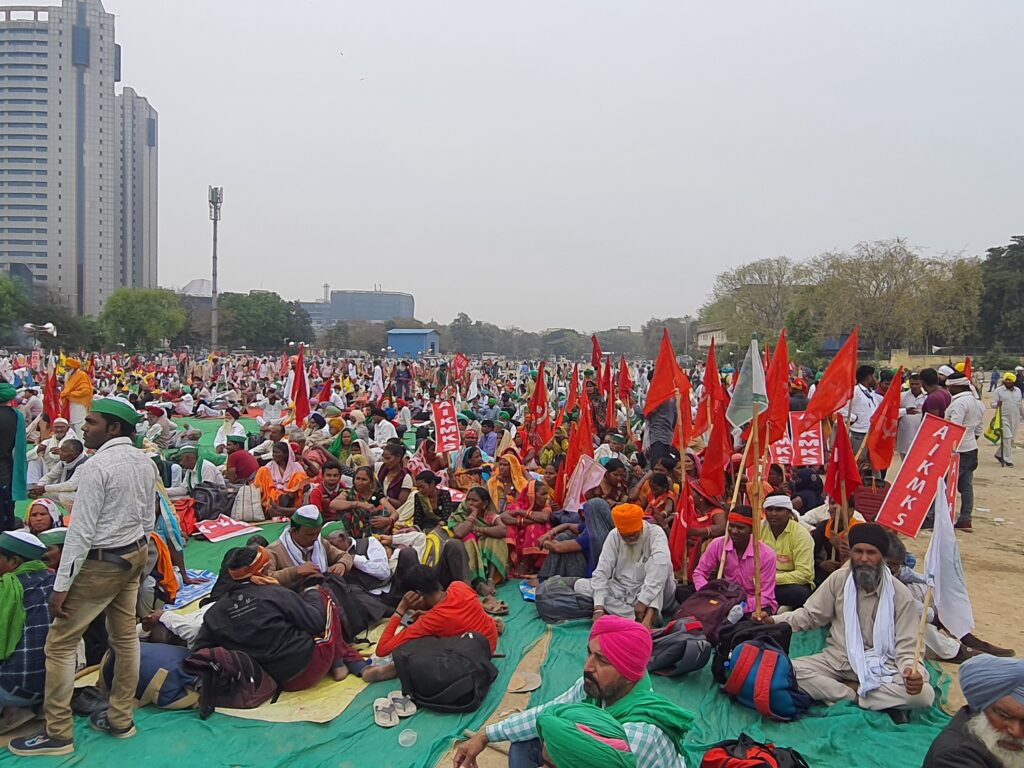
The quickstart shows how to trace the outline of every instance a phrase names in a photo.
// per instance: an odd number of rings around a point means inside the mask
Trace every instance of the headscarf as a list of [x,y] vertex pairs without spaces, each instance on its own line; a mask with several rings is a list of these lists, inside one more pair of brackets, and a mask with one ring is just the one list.
[[637,621],[607,614],[594,622],[589,640],[597,640],[603,654],[620,675],[633,682],[639,681],[646,673],[646,668],[653,652],[653,644],[650,631]]
[[551,759],[559,768],[591,768],[608,766],[612,768],[631,768],[638,765],[636,756],[630,748],[625,730],[621,724],[603,710],[591,704],[574,703],[558,705],[546,709],[537,720],[538,732]]
[[305,473],[302,467],[296,460],[294,452],[289,443],[284,443],[287,447],[288,452],[286,464],[283,470],[273,458],[268,465],[271,476],[277,488],[282,490],[286,489],[293,476],[298,473]]
[[960,666],[960,684],[969,707],[974,714],[983,711],[1004,697],[1011,696],[1019,703],[1024,704],[1024,660],[981,655],[970,659]]
[[34,500],[30,505],[26,517],[26,523],[32,508],[37,505],[43,506],[47,511],[52,521],[52,527],[61,527],[64,525],[63,514],[65,510],[61,506],[51,499],[43,497]]
[[[536,494],[537,486],[543,484],[543,481],[531,480],[518,496],[513,509],[530,511],[534,511],[534,506],[536,498]],[[549,500],[544,510],[536,510],[539,511],[550,511],[550,495]]]
[[629,536],[638,533],[643,530],[644,522],[644,509],[638,505],[626,503],[615,506],[612,510],[612,516],[615,527],[621,536]]
[[[357,437],[354,429],[347,427],[341,427],[328,448],[329,452],[342,462],[347,462],[352,453]],[[343,442],[343,437],[346,432],[350,435],[350,443],[346,446]],[[332,429],[338,421],[342,426],[344,423],[342,419],[331,419]]]
[[37,537],[25,531],[0,533],[0,551],[8,552],[26,561],[12,571],[0,577],[0,615],[3,619],[0,623],[0,662],[6,661],[13,653],[22,639],[26,617],[24,602],[24,586],[18,576],[44,571],[46,567],[40,560],[47,548]]
[[529,483],[528,477],[524,474],[522,466],[518,458],[512,454],[507,454],[494,462],[494,470],[487,484],[491,496],[499,506],[507,498],[502,482],[498,476],[498,464],[500,460],[508,461],[510,468],[510,474],[516,494],[521,493]]

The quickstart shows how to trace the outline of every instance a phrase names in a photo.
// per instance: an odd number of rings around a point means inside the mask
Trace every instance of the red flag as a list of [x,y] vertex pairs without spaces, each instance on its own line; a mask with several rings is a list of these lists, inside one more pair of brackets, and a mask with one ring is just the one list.
[[613,376],[611,364],[611,356],[606,359],[604,392],[606,396],[606,408],[605,421],[607,429],[617,430],[618,422],[616,404],[616,390],[613,384]]
[[785,328],[780,334],[775,353],[771,358],[766,374],[766,391],[768,398],[768,406],[759,416],[759,429],[761,435],[767,435],[766,445],[770,445],[782,439],[788,432],[789,414],[789,370],[788,351]]
[[825,491],[833,500],[841,501],[844,480],[846,498],[851,499],[855,490],[862,485],[861,477],[855,458],[846,424],[844,419],[840,418],[836,420],[835,440],[830,454],[824,487]]
[[566,402],[564,408],[565,412],[571,412],[577,404],[579,391],[579,383],[578,364],[574,364]]
[[592,359],[591,363],[600,384],[602,350],[597,336],[596,334],[591,337],[592,345]]
[[287,351],[283,352],[279,368],[281,377],[284,378],[286,377],[289,370],[289,360],[288,356]]
[[[673,441],[673,445],[682,453],[689,444],[692,436],[692,413],[690,397],[691,387],[689,379],[685,373],[680,372],[682,377],[679,383],[679,412],[677,416],[677,423]],[[682,416],[680,422],[678,416]]]
[[633,383],[630,377],[629,369],[624,355],[620,358],[618,388],[618,397],[624,404],[628,404],[631,399],[633,387]]
[[44,398],[44,410],[52,422],[61,416],[61,406],[60,391],[57,381],[56,368],[54,365],[51,369],[47,377],[43,394]]
[[295,373],[292,390],[294,409],[295,424],[301,427],[310,414],[310,405],[307,387],[304,360],[304,347],[300,342],[295,369]]
[[537,382],[528,405],[533,422],[532,432],[535,437],[534,442],[538,449],[551,439],[552,432],[545,373],[545,361],[541,361],[538,370]]
[[866,448],[869,452],[872,467],[877,470],[887,470],[891,463],[895,449],[899,417],[903,368],[900,367],[871,419],[869,432],[866,438]]
[[714,339],[712,337],[703,376],[703,393],[697,409],[697,415],[693,428],[694,434],[703,435],[711,428],[713,403],[718,402],[727,403],[728,397],[722,384],[717,362],[717,358]]
[[966,356],[964,364],[964,375],[969,379],[967,380],[972,380],[973,376],[973,370],[972,361],[970,356]]
[[[578,452],[576,456],[577,461],[583,455],[594,456],[594,437],[595,433],[593,421],[591,404],[585,387],[580,395],[580,417],[576,434],[578,442]],[[570,476],[575,467],[575,463],[569,469]]]
[[820,420],[828,418],[851,399],[856,381],[856,376],[858,341],[858,328],[855,327],[845,343],[832,361],[827,367],[821,380],[818,384],[806,410]]
[[92,381],[95,381],[96,363],[95,355],[90,355],[88,368],[87,369],[87,374]]
[[[644,416],[649,416],[655,409],[666,401],[674,397],[677,390],[685,394],[688,399],[690,389],[689,380],[679,367],[667,328],[664,328],[658,357],[655,364],[654,373],[647,395],[644,412]],[[689,413],[689,402],[687,398],[684,402],[686,406],[685,411]]]
[[729,424],[725,417],[725,405],[721,402],[712,404],[713,413],[711,430],[700,471],[700,484],[711,496],[720,497],[724,496],[726,490],[725,469],[731,458],[733,451],[733,438]]
[[[676,500],[676,513],[669,534],[669,547],[671,556],[673,571],[678,572],[683,568],[684,553],[687,546],[688,532],[687,521],[694,517],[693,503],[693,497],[688,487],[684,482],[684,487],[680,495],[682,498]],[[693,568],[695,564],[689,563],[689,569]]]

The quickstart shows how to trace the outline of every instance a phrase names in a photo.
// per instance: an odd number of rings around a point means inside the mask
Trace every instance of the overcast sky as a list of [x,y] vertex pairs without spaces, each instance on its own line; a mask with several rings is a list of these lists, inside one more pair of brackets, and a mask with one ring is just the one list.
[[720,270],[760,257],[807,257],[863,240],[903,236],[929,253],[963,249],[978,254],[1024,229],[1021,149],[1024,4],[1017,0],[978,2],[692,2],[680,0],[362,0],[107,0],[123,50],[123,82],[147,97],[160,113],[160,282],[173,287],[210,274],[207,185],[225,187],[219,271],[221,290],[273,289],[288,299],[316,300],[323,287],[402,290],[415,294],[417,318],[449,321],[458,311],[505,326],[602,328],[697,312]]

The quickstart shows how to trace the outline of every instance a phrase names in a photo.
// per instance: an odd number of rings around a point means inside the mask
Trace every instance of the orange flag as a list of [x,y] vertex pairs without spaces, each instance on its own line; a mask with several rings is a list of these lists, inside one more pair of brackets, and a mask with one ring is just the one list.
[[900,367],[871,419],[869,432],[866,438],[866,446],[869,453],[872,467],[876,470],[886,470],[892,462],[895,449],[899,417],[903,368]]
[[856,376],[858,341],[858,328],[855,327],[845,343],[832,361],[827,367],[821,380],[818,384],[806,410],[820,421],[830,417],[852,397]]

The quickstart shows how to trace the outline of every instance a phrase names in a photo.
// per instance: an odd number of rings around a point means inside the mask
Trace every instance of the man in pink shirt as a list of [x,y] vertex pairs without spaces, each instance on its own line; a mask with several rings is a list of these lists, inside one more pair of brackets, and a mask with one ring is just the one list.
[[[742,587],[747,594],[745,612],[753,613],[756,604],[755,587],[755,563],[752,536],[753,527],[752,510],[748,507],[741,507],[728,515],[727,535],[714,539],[701,556],[693,575],[693,585],[698,590],[717,577],[719,563],[725,557],[724,579]],[[769,612],[777,610],[778,605],[775,595],[776,573],[776,556],[774,550],[767,544],[759,541],[762,609]]]

